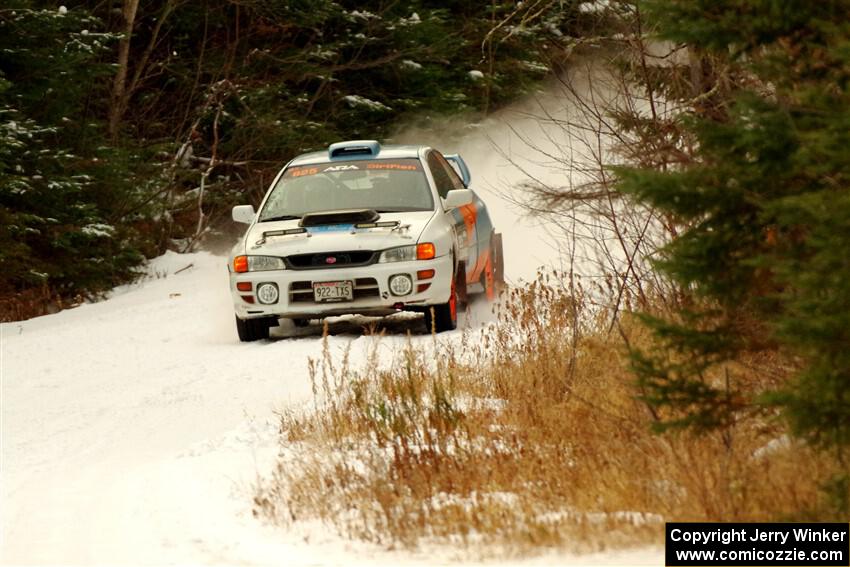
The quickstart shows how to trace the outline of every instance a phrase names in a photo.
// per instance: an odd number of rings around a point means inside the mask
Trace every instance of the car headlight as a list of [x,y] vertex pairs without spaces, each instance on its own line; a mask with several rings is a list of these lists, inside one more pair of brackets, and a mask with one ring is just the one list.
[[410,245],[389,249],[382,252],[379,258],[379,262],[382,263],[406,261],[411,261],[416,259],[416,245]]
[[233,270],[238,273],[275,270],[282,270],[286,268],[284,260],[282,258],[271,256],[247,256],[243,255],[234,257]]

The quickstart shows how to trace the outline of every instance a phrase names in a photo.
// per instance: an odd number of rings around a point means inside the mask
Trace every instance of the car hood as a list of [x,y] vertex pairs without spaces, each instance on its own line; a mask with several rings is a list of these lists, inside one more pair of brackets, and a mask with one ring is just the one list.
[[355,229],[352,224],[342,225],[331,225],[308,227],[306,233],[286,235],[269,235],[270,232],[299,228],[299,219],[270,222],[258,222],[251,226],[243,241],[246,254],[260,254],[278,256],[287,256],[296,254],[362,250],[374,251],[416,243],[425,227],[434,215],[435,211],[417,211],[415,212],[381,213],[379,222],[396,221],[400,222],[400,228],[394,230],[390,228]]

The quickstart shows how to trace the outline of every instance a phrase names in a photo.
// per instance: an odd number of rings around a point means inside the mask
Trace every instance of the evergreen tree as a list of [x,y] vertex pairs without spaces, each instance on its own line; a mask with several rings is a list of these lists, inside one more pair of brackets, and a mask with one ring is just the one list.
[[104,290],[124,280],[141,257],[126,240],[127,230],[110,223],[109,214],[121,201],[120,188],[104,184],[114,154],[104,143],[96,117],[89,111],[92,84],[112,71],[109,66],[96,61],[109,48],[114,36],[103,31],[99,21],[83,10],[39,9],[24,1],[0,9],[0,274],[0,295],[45,286],[57,295],[67,296]]
[[[687,229],[662,252],[657,265],[694,299],[670,318],[646,318],[667,350],[663,353],[634,353],[634,359],[648,402],[669,410],[667,424],[711,428],[734,420],[740,409],[778,405],[800,435],[823,446],[846,446],[850,441],[850,265],[847,253],[850,230],[850,2],[839,0],[819,2],[776,0],[684,0],[649,2],[650,14],[664,39],[685,43],[724,75],[713,82],[731,90],[731,96],[716,103],[709,114],[695,108],[713,95],[711,83],[690,103],[695,112],[681,118],[686,131],[697,141],[695,162],[665,169],[618,169],[621,190],[679,220]],[[710,381],[705,371],[746,351],[777,347],[801,362],[799,371],[787,386],[768,393],[734,380]]]

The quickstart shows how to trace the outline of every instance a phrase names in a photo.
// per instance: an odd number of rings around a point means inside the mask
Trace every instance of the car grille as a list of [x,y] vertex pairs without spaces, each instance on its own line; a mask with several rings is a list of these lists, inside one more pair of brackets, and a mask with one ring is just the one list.
[[[295,281],[290,284],[289,289],[289,303],[315,303],[311,281]],[[353,296],[355,300],[365,298],[381,296],[376,278],[358,278],[354,280]]]
[[291,255],[285,258],[290,268],[298,270],[301,269],[323,269],[341,267],[363,266],[371,264],[375,261],[375,252],[371,251],[343,251],[341,252],[334,252],[307,254]]

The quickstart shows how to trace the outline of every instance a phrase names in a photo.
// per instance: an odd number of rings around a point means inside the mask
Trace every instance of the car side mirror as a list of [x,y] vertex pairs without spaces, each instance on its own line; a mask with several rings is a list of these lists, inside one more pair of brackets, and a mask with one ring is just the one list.
[[255,211],[252,205],[242,205],[233,207],[232,212],[232,218],[235,222],[247,224],[252,224],[255,215]]
[[449,209],[455,208],[470,204],[473,202],[474,196],[471,190],[467,189],[455,189],[448,192],[444,201],[445,207]]

